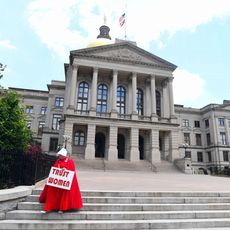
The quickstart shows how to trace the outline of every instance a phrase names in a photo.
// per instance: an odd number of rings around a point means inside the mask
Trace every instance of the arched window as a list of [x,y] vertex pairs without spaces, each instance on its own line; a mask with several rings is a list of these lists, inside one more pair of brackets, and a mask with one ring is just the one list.
[[161,96],[160,92],[156,90],[156,112],[158,116],[161,116]]
[[88,83],[83,81],[83,82],[80,83],[78,89],[78,93],[77,110],[80,111],[86,111],[88,107],[88,101],[89,87]]
[[125,110],[126,96],[126,91],[124,87],[123,86],[119,86],[117,89],[117,110],[119,114],[125,114]]
[[97,103],[97,112],[102,113],[106,113],[107,111],[107,103],[108,89],[106,85],[104,84],[100,84],[98,87]]
[[74,136],[74,145],[78,146],[82,146],[85,145],[85,133],[82,131],[77,131]]
[[143,115],[143,91],[141,89],[137,89],[136,93],[137,95],[137,111],[138,115]]

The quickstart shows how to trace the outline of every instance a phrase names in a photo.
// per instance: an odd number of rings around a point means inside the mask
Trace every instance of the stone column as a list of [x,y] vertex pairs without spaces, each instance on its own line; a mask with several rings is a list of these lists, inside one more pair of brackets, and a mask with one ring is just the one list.
[[66,83],[65,87],[66,91],[65,89],[64,100],[64,113],[65,113],[69,105],[70,99],[70,90],[66,90],[69,89],[71,89],[71,67],[69,66],[67,70],[66,77]]
[[163,101],[162,105],[163,103],[162,108],[163,106],[162,111],[162,117],[167,118],[171,117],[170,116],[169,113],[170,115],[170,109],[169,109],[170,107],[168,87],[168,82],[169,81],[165,80],[162,82],[163,94]]
[[151,117],[152,121],[157,121],[156,108],[156,97],[155,90],[156,92],[155,85],[155,75],[151,75]]
[[130,137],[130,161],[138,161],[140,160],[139,145],[139,132],[138,128],[131,128]]
[[96,108],[97,104],[96,106],[97,98],[97,89],[98,73],[98,68],[94,68],[93,71],[92,83],[91,96],[91,100],[90,115],[92,116],[96,116]]
[[133,120],[137,120],[138,119],[137,108],[136,109],[137,105],[137,97],[136,93],[137,89],[137,75],[138,74],[134,73],[132,75],[132,118]]
[[170,117],[173,118],[175,117],[174,105],[173,92],[173,87],[172,83],[173,81],[173,77],[169,78],[168,81],[169,94],[169,98],[170,104],[169,102],[170,108]]
[[145,110],[144,114],[147,114],[145,115],[151,117],[151,107],[149,106],[151,103],[151,83],[150,78],[148,79],[146,79],[145,84],[145,104],[144,108]]
[[[212,126],[213,131],[213,135],[212,133],[211,136],[213,139],[214,140],[210,142],[213,142],[214,145],[218,145],[218,135],[219,135],[217,131],[217,120],[214,113],[216,112],[212,111],[211,112],[211,121],[209,119],[210,124],[211,122],[210,126]],[[210,128],[211,130],[211,127]]]
[[169,145],[170,143],[169,150],[170,150],[169,155],[169,161],[173,162],[174,160],[179,158],[180,156],[178,147],[179,139],[179,130],[172,130],[171,132],[170,130],[169,139]]
[[229,133],[228,128],[229,130],[228,125],[228,119],[226,118],[224,118],[224,122],[226,137],[226,142],[228,146],[230,144]]
[[151,163],[158,163],[162,160],[161,159],[159,148],[159,130],[156,130],[152,129],[150,135],[150,149]]
[[85,152],[85,159],[95,159],[95,139],[96,129],[96,125],[92,124],[88,124],[87,137],[86,147]]
[[70,96],[69,100],[70,98],[69,103],[69,107],[68,109],[74,110],[75,106],[76,89],[77,85],[77,77],[78,67],[75,65],[73,65],[72,68],[71,84]]
[[113,71],[112,88],[112,103],[111,116],[112,118],[116,118],[117,116],[117,85],[118,71],[116,70]]
[[109,134],[109,147],[107,159],[108,161],[117,160],[118,158],[117,142],[117,138],[118,128],[114,126],[110,126],[109,129],[110,127]]

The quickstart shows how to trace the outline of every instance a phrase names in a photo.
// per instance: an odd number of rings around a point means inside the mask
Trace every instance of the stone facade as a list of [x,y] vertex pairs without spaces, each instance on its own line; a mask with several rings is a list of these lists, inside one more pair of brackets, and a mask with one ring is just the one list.
[[[180,158],[185,156],[185,150],[189,157],[191,156],[192,165],[194,169],[201,168],[207,168],[212,169],[216,167],[219,168],[229,167],[230,137],[230,101],[223,100],[223,104],[210,104],[200,109],[186,108],[180,105],[175,105],[175,110],[178,121],[180,125],[179,136],[179,144]],[[185,149],[184,143],[188,144]]]
[[[114,44],[77,50],[70,52],[70,62],[65,64],[65,81],[53,81],[48,86],[48,91],[31,90],[12,88],[22,95],[28,117],[28,121],[37,141],[41,143],[43,150],[51,154],[55,152],[58,145],[64,145],[71,154],[77,154],[86,159],[104,158],[109,161],[116,161],[120,159],[131,161],[147,160],[154,164],[166,160],[172,162],[176,159],[185,157],[185,153],[191,155],[192,165],[196,168],[214,167],[218,165],[229,166],[230,134],[230,104],[226,102],[220,105],[209,105],[200,109],[186,108],[180,105],[174,105],[172,83],[173,79],[172,74],[176,66],[138,47],[132,43],[125,41]],[[32,114],[28,108],[32,108]],[[186,142],[188,146],[182,145]]]

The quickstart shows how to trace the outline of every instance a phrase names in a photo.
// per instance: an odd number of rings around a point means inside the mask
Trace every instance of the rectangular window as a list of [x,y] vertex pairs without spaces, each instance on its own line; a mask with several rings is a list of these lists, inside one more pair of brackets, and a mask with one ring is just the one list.
[[197,146],[201,146],[202,144],[201,138],[201,134],[195,134],[196,140],[196,144]]
[[200,128],[200,121],[194,121],[194,127],[199,128]]
[[79,146],[84,146],[85,142],[85,133],[82,131],[77,131],[74,136],[74,145]]
[[205,121],[205,128],[209,128],[209,120],[207,118]]
[[43,129],[45,125],[45,121],[41,121],[39,122],[38,131],[38,135],[41,136],[43,131]]
[[32,122],[30,121],[28,121],[27,124],[27,128],[30,129],[31,127]]
[[84,82],[81,82],[79,85],[78,89],[78,93],[77,108],[78,111],[87,111],[88,105],[88,101],[89,87],[88,83]]
[[182,127],[189,127],[189,120],[187,119],[183,119],[182,122]]
[[184,133],[184,143],[188,143],[186,144],[190,145],[190,133]]
[[223,160],[225,161],[229,161],[229,151],[223,151]]
[[207,144],[208,146],[211,145],[211,138],[210,133],[207,133],[206,136]]
[[207,152],[208,163],[209,162],[213,161],[212,160],[211,152]]
[[27,114],[29,114],[33,113],[33,106],[26,106],[25,114],[26,113]]
[[47,110],[47,107],[41,107],[41,109],[40,114],[44,114],[42,115],[46,114]]
[[63,107],[64,103],[64,98],[62,97],[56,97],[55,100],[55,107]]
[[191,158],[191,151],[186,151],[185,154],[185,158]]
[[227,143],[226,137],[226,133],[224,132],[220,132],[220,141],[222,145],[226,145]]
[[224,126],[224,118],[218,118],[219,127],[220,126]]
[[197,152],[197,161],[199,162],[203,162],[203,152]]
[[228,120],[228,127],[230,127],[230,120]]
[[50,140],[49,151],[56,152],[58,145],[58,138],[50,138]]
[[54,114],[53,116],[52,125],[52,129],[55,130],[59,130],[59,122],[61,118],[61,115],[59,114]]

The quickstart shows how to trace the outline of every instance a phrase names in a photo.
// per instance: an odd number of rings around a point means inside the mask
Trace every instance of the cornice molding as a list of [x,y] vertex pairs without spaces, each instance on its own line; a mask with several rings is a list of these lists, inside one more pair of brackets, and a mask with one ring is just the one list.
[[160,65],[148,63],[147,62],[143,62],[132,60],[123,59],[114,57],[98,56],[92,55],[80,54],[76,54],[75,53],[74,58],[83,58],[89,60],[99,60],[112,63],[113,62],[125,64],[129,64],[134,65],[135,63],[135,65],[152,67],[156,69],[163,70],[167,70],[174,71],[174,68],[168,66],[168,67]]
[[[100,46],[91,48],[87,48],[78,50],[70,51],[70,59],[72,64],[74,57],[80,57],[78,56],[90,58],[90,56],[96,58],[107,58],[107,60],[111,60],[118,61],[126,62],[131,60],[132,63],[138,63],[144,65],[155,65],[150,63],[142,62],[140,61],[141,57],[137,55],[141,55],[147,57],[156,61],[160,63],[161,64],[155,64],[157,66],[161,66],[159,67],[169,69],[173,71],[177,68],[177,66],[153,54],[143,49],[128,42],[120,42],[122,43],[118,43],[104,46]],[[107,51],[111,53],[113,57],[103,57],[96,55],[98,51],[103,52]],[[126,50],[122,51],[122,49],[126,49],[124,48],[128,49],[128,51]],[[136,53],[129,52],[129,50],[134,52]]]

